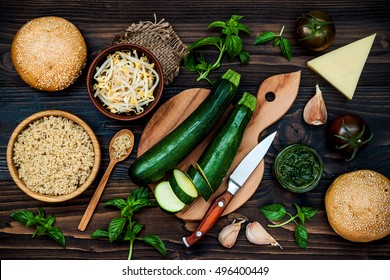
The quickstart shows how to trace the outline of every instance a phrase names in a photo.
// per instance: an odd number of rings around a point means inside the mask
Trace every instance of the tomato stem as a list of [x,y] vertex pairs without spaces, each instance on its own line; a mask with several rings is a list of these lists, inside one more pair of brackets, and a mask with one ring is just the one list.
[[344,149],[349,147],[352,148],[352,154],[350,158],[346,159],[346,161],[350,161],[355,158],[356,155],[358,151],[358,148],[363,145],[368,143],[371,139],[372,139],[373,135],[372,133],[369,138],[363,141],[362,142],[362,138],[366,130],[366,127],[364,123],[362,129],[359,134],[355,136],[348,128],[343,119],[342,124],[342,126],[348,136],[348,137],[340,135],[334,135],[334,137],[338,138],[346,142],[345,144],[338,146],[336,146],[336,149]]

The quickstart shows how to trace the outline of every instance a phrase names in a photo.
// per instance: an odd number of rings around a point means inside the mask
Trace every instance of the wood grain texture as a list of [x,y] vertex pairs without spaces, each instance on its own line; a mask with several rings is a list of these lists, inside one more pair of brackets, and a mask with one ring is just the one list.
[[[146,225],[141,234],[157,234],[164,240],[170,259],[390,259],[390,237],[366,244],[352,243],[337,236],[329,226],[324,208],[324,195],[328,187],[337,176],[346,172],[365,168],[374,170],[390,178],[390,81],[389,77],[390,69],[390,8],[386,0],[364,1],[334,0],[315,2],[301,0],[265,1],[245,1],[241,0],[225,1],[156,1],[150,0],[118,1],[107,0],[85,1],[52,1],[46,0],[28,1],[0,1],[0,100],[2,105],[0,118],[0,259],[127,259],[128,244],[119,242],[111,244],[107,241],[91,239],[90,235],[95,229],[107,227],[108,222],[119,213],[103,205],[107,200],[118,197],[125,198],[136,186],[128,179],[127,172],[129,166],[134,160],[143,130],[150,117],[131,123],[125,123],[106,118],[95,109],[89,99],[86,88],[86,73],[91,61],[112,38],[131,24],[144,20],[164,19],[170,23],[186,45],[202,37],[215,35],[207,27],[210,22],[216,20],[227,20],[233,13],[244,16],[242,22],[248,25],[252,32],[248,35],[243,35],[244,48],[251,53],[250,63],[242,68],[237,60],[223,59],[221,68],[212,73],[212,78],[217,78],[230,68],[239,72],[242,76],[239,92],[247,91],[255,94],[261,82],[273,75],[301,70],[301,81],[297,99],[284,117],[265,130],[261,136],[278,129],[278,135],[265,158],[263,178],[257,190],[249,200],[234,212],[245,216],[251,221],[258,221],[265,226],[267,222],[258,211],[258,207],[270,203],[284,203],[292,211],[294,203],[319,208],[319,213],[306,223],[309,233],[308,250],[301,250],[295,245],[293,228],[287,227],[269,230],[284,249],[250,244],[241,231],[235,246],[228,251],[217,242],[218,232],[232,220],[227,216],[219,220],[206,236],[190,249],[182,244],[181,237],[189,234],[183,221],[156,208],[149,208],[136,215],[137,220]],[[6,164],[6,147],[11,134],[17,125],[32,113],[47,109],[57,109],[72,113],[84,120],[94,131],[101,146],[102,159],[99,173],[92,186],[79,196],[65,203],[51,204],[35,200],[24,194],[12,180]],[[53,15],[65,17],[76,25],[84,36],[88,47],[88,58],[86,68],[74,85],[62,92],[52,94],[35,91],[24,84],[13,68],[10,57],[10,49],[13,37],[19,28],[30,19],[46,15]],[[330,13],[337,27],[336,38],[330,51],[373,33],[378,33],[362,74],[353,100],[348,101],[325,81],[305,66],[306,61],[318,56],[299,47],[294,37],[295,19],[308,10],[322,10]],[[329,150],[325,142],[325,126],[313,127],[306,125],[302,119],[302,109],[315,92],[316,82],[321,87],[328,111],[329,121],[344,113],[357,113],[366,120],[375,137],[356,159],[350,162],[343,161],[339,155]],[[319,152],[324,162],[324,176],[317,188],[305,194],[292,194],[276,184],[272,174],[272,164],[277,153],[285,145],[298,142],[309,144]],[[134,132],[136,146],[130,157],[116,166],[107,184],[105,191],[85,232],[78,231],[77,226],[109,162],[108,146],[113,135],[122,128],[127,128]],[[65,250],[46,237],[31,239],[32,231],[13,221],[8,217],[12,212],[22,209],[36,211],[36,207],[42,207],[46,213],[57,215],[56,225],[60,227],[66,236],[67,246]],[[274,48],[271,43],[260,46],[253,46],[256,35],[264,31],[279,31],[282,25],[286,25],[284,35],[293,41],[293,58],[289,62],[281,56],[278,48]],[[165,88],[160,105],[184,90],[190,88],[210,88],[206,82],[196,82],[196,76],[182,68],[179,75],[170,86]],[[161,259],[161,255],[149,246],[140,242],[135,244],[134,259]],[[205,49],[206,55],[215,55],[215,49]]]

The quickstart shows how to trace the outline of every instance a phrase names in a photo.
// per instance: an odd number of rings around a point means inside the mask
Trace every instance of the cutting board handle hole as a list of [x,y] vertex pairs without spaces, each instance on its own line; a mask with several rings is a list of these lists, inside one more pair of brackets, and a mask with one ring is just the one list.
[[274,92],[267,92],[265,95],[265,97],[266,101],[271,102],[273,102],[275,100],[276,96]]

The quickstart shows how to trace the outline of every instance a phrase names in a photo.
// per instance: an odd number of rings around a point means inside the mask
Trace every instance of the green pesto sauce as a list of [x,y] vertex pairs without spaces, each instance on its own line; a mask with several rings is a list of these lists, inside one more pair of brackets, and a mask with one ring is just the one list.
[[277,157],[275,175],[281,184],[292,191],[301,192],[310,190],[317,184],[322,174],[322,162],[316,152],[312,150],[308,145],[296,144],[288,147],[281,152]]

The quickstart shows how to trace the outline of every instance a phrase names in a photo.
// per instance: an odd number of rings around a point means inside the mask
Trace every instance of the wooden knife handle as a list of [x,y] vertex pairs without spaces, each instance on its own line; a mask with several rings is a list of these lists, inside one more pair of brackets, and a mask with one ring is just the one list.
[[220,196],[211,204],[209,208],[198,227],[191,235],[183,238],[183,242],[188,248],[194,244],[210,230],[217,221],[222,214],[224,210],[233,197],[234,195],[227,191]]

